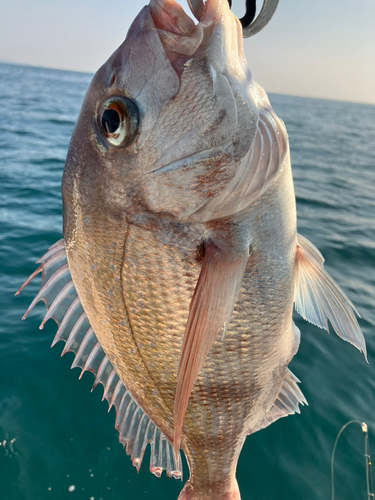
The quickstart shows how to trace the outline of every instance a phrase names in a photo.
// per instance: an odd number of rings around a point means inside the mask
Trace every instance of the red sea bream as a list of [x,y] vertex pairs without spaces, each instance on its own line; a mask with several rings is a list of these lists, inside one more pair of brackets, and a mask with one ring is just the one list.
[[95,373],[95,383],[103,383],[106,400],[116,408],[116,429],[134,464],[139,469],[147,443],[151,445],[151,472],[181,477],[180,448],[185,455],[191,473],[178,499],[231,500],[240,498],[235,469],[246,436],[299,409],[306,402],[288,365],[299,347],[300,333],[292,319],[293,304],[306,320],[328,330],[328,319],[336,333],[365,353],[365,343],[350,302],[323,268],[323,257],[311,243],[297,233],[295,203],[287,134],[283,122],[276,116],[263,89],[253,79],[243,52],[241,24],[230,10],[226,0],[207,0],[196,25],[174,0],[152,0],[135,19],[124,42],[95,74],[85,98],[70,144],[62,184],[63,206],[63,238],[46,253],[37,272],[43,272],[42,288],[28,310],[42,298],[49,309],[43,323],[53,316],[59,326],[55,341],[65,340],[65,351],[75,352],[74,365]]

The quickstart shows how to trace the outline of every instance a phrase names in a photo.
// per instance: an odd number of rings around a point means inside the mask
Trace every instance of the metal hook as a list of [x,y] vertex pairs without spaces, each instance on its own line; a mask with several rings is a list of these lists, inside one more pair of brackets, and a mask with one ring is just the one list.
[[[241,18],[240,19],[241,24],[243,28],[244,29],[249,27],[253,21],[255,17],[256,13],[256,0],[246,0],[246,8],[245,15]],[[231,1],[228,0],[231,8]]]
[[[279,4],[279,0],[263,0],[263,5],[258,17],[254,20],[256,12],[256,0],[246,0],[246,13],[240,20],[243,27],[243,37],[248,38],[257,34],[270,22]],[[198,21],[201,19],[204,7],[203,0],[188,0],[189,5],[192,12]],[[232,0],[228,0],[230,7],[232,7]]]
[[[269,23],[273,16],[279,4],[279,0],[264,0],[262,8],[257,18],[253,21],[254,17],[246,27],[242,21],[245,20],[247,13],[245,15],[241,20],[241,22],[243,26],[243,37],[248,38],[257,34]],[[254,15],[255,17],[255,8],[254,10]],[[254,8],[255,6],[255,0],[254,1]]]

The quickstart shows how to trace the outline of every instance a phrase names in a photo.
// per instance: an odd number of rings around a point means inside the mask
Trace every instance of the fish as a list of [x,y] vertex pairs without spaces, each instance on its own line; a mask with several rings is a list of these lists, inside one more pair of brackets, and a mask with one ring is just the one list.
[[339,336],[366,354],[365,341],[357,321],[355,308],[324,268],[322,254],[297,231],[296,209],[287,132],[283,121],[275,114],[264,90],[254,81],[243,50],[242,27],[225,0],[206,0],[196,24],[175,0],[151,0],[135,18],[123,43],[95,74],[86,93],[68,150],[62,181],[63,215],[63,238],[54,244],[39,261],[40,265],[21,287],[17,294],[41,271],[43,284],[24,316],[42,299],[48,308],[40,328],[52,317],[59,326],[52,345],[65,340],[63,354],[71,350],[75,355],[72,366],[95,373],[94,387],[101,382],[109,406],[116,409],[115,428],[134,466],[139,470],[148,443],[151,447],[150,472],[182,479],[181,450],[185,455],[190,474],[178,498],[182,500],[240,500],[235,468],[246,436],[267,427],[280,418],[300,412],[300,405],[307,404],[297,378],[287,367],[299,348],[300,332],[293,320],[293,307],[307,321],[329,331],[329,323]]

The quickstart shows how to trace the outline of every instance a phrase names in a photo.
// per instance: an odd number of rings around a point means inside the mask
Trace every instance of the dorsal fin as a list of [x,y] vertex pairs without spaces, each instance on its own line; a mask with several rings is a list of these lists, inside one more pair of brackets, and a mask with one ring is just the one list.
[[169,477],[182,478],[182,472],[181,465],[176,465],[172,445],[160,430],[136,402],[119,377],[100,344],[83,309],[70,275],[67,262],[64,240],[61,239],[51,247],[47,253],[37,262],[42,264],[25,282],[16,293],[16,295],[40,272],[42,272],[42,281],[40,290],[23,317],[24,320],[28,314],[39,300],[43,300],[47,308],[47,313],[41,324],[40,329],[49,318],[53,318],[59,327],[52,345],[61,340],[66,342],[62,355],[69,351],[76,354],[71,368],[81,367],[80,378],[85,371],[91,371],[95,376],[93,390],[100,382],[104,387],[103,399],[107,399],[110,409],[113,405],[116,410],[115,428],[119,431],[119,440],[126,448],[126,452],[131,458],[133,465],[139,470],[147,444],[151,445],[150,471],[159,477],[164,469]]
[[349,342],[363,352],[367,361],[365,340],[356,319],[354,306],[327,272],[323,268],[324,259],[318,250],[303,236],[297,235],[297,251],[296,262],[297,266],[295,304],[296,311],[306,320],[321,328],[329,331],[328,320],[339,337]]

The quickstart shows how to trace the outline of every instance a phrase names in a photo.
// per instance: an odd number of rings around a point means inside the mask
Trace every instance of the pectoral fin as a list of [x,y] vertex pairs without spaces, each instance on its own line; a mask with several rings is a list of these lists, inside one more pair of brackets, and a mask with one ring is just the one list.
[[328,319],[338,336],[354,345],[367,357],[365,340],[361,331],[354,313],[355,309],[353,305],[343,292],[323,267],[324,259],[318,250],[306,239],[298,234],[295,309],[306,320],[321,328],[328,330]]
[[174,446],[176,457],[180,444],[182,428],[185,413],[192,388],[209,352],[212,345],[220,331],[224,328],[224,335],[229,323],[238,295],[249,256],[248,251],[238,254],[228,249],[222,250],[211,241],[206,243],[204,260],[199,278],[191,301],[189,315],[185,331],[177,377],[177,386],[174,407]]

